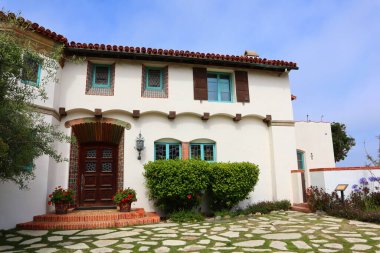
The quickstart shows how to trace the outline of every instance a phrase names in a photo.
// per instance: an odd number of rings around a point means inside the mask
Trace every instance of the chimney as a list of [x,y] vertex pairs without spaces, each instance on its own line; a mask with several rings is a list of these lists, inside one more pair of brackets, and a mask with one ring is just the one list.
[[251,50],[247,50],[244,52],[244,56],[256,58],[260,57],[259,56],[257,53],[257,52]]

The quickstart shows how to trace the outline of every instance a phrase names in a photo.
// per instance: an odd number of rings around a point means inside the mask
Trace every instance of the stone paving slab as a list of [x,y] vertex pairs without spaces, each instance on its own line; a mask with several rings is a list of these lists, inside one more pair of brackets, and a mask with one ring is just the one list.
[[380,225],[342,219],[324,215],[306,214],[289,211],[287,212],[274,212],[268,215],[258,215],[242,216],[226,219],[209,219],[204,222],[179,224],[175,223],[163,223],[122,228],[89,230],[50,231],[46,230],[41,231],[17,230],[0,231],[0,252],[39,252],[43,253],[58,252],[91,252],[95,253],[110,252],[155,252],[159,253],[172,252],[199,252],[203,253],[216,252],[363,252],[380,252]]

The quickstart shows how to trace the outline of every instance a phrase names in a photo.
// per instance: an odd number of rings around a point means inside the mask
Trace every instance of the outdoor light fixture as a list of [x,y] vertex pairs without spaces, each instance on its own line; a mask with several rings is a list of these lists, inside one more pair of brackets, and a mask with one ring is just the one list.
[[143,151],[145,147],[144,146],[144,139],[141,134],[141,131],[136,139],[136,144],[135,148],[138,152],[138,160],[141,160],[141,155],[142,149]]

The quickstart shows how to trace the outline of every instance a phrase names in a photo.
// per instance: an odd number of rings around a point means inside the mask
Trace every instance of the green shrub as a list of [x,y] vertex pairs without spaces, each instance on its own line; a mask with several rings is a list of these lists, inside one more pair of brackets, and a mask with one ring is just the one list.
[[376,192],[368,194],[368,192],[362,191],[354,191],[342,202],[337,193],[333,191],[331,194],[327,193],[322,189],[315,187],[309,187],[308,190],[308,202],[310,207],[312,211],[319,210],[323,210],[328,214],[334,216],[343,218],[352,219],[368,222],[380,223],[380,212],[377,208],[377,204],[380,197]]
[[290,201],[286,200],[281,200],[283,201],[273,201],[275,202],[269,201],[264,201],[253,204],[244,209],[243,212],[247,214],[250,213],[255,213],[259,212],[263,214],[269,213],[272,211],[284,210],[289,210],[291,206],[291,205]]
[[198,212],[186,210],[180,210],[182,211],[177,211],[169,215],[170,220],[174,222],[196,222],[203,221],[204,219],[203,215]]
[[210,163],[209,168],[210,183],[209,187],[210,199],[210,206],[212,210],[217,211],[225,209],[229,209],[241,201],[247,198],[249,194],[257,183],[259,172],[258,166],[247,162],[235,163]]
[[196,160],[159,160],[147,163],[144,167],[145,171],[144,175],[146,179],[147,187],[149,191],[149,197],[154,201],[156,206],[168,213],[181,210],[190,210],[199,204],[202,194],[207,187],[209,180],[207,171],[208,163],[204,161]]
[[380,192],[372,192],[367,195],[366,195],[364,199],[365,205],[367,211],[380,211]]

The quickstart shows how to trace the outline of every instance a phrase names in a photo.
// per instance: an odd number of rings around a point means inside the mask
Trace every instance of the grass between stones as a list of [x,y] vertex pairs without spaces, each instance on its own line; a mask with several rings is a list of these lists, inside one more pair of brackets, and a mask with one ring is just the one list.
[[343,219],[338,219],[328,216],[321,216],[314,214],[306,214],[288,211],[290,212],[274,212],[268,215],[235,217],[229,219],[215,220],[210,219],[205,221],[194,223],[163,223],[122,228],[92,230],[60,231],[53,230],[47,231],[30,231],[14,229],[0,232],[0,251],[45,252],[84,252],[179,252],[183,251],[196,252],[248,252],[252,251],[273,252],[281,251],[296,252],[373,252],[380,251],[380,225],[365,223],[356,223]]

